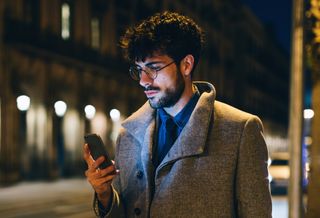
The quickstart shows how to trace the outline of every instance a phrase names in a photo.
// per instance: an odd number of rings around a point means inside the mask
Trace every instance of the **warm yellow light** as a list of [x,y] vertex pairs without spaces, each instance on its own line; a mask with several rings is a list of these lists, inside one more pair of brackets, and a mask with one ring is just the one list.
[[69,4],[65,3],[62,5],[61,12],[61,35],[63,39],[68,39],[70,36],[70,8]]
[[304,137],[304,139],[305,145],[310,146],[312,143],[312,137],[311,136],[308,136]]

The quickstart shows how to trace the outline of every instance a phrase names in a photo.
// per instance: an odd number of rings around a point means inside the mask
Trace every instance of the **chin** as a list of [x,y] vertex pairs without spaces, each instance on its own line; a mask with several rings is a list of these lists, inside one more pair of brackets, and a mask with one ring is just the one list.
[[153,101],[149,99],[149,101],[148,101],[150,106],[154,109],[162,108],[160,107],[162,106],[157,103],[159,102],[153,102]]

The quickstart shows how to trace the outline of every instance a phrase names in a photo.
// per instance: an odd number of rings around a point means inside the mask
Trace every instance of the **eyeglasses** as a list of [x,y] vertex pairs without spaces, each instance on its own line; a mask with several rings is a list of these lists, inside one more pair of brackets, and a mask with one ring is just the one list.
[[131,66],[129,69],[130,76],[135,80],[139,81],[141,78],[142,71],[151,79],[156,79],[158,72],[172,64],[176,62],[174,61],[173,61],[168,64],[162,67],[158,68],[148,67],[146,65],[145,69],[140,69],[135,66]]

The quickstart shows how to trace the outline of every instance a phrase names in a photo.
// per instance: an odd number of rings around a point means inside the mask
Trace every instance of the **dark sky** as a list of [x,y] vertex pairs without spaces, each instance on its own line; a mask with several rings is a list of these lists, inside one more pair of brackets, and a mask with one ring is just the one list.
[[293,0],[242,0],[242,2],[250,7],[253,12],[262,22],[268,26],[271,26],[274,30],[276,37],[281,45],[286,49],[289,53],[291,44],[290,39],[291,41],[292,12],[292,8]]
[[[257,17],[264,23],[268,25],[272,25],[274,29],[276,36],[281,46],[290,54],[291,40],[292,18],[292,14],[293,0],[241,0],[244,4],[248,5]],[[311,79],[309,74],[307,72],[305,79],[305,107],[310,107],[311,103]]]

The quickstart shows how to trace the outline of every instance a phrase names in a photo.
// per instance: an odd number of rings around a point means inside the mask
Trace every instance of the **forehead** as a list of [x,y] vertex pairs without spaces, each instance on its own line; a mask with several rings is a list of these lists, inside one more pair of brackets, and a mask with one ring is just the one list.
[[135,62],[136,65],[143,66],[153,63],[167,63],[165,62],[173,60],[167,55],[155,54],[154,54],[154,55],[146,57],[144,60],[140,60]]

